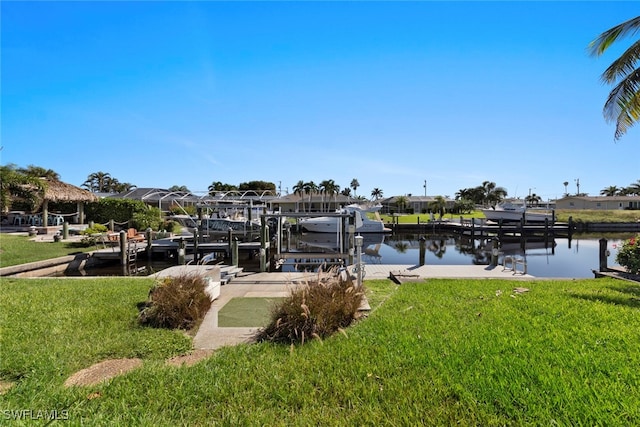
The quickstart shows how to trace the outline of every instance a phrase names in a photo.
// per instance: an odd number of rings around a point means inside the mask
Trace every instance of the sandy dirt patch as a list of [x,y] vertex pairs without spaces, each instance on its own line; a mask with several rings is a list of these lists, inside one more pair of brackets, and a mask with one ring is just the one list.
[[142,360],[137,358],[131,359],[113,359],[104,361],[96,364],[88,368],[79,371],[74,374],[65,381],[65,387],[78,386],[88,386],[95,385],[112,378],[130,371],[142,365]]
[[213,354],[213,350],[199,349],[189,354],[177,356],[167,360],[166,363],[167,365],[176,366],[191,366],[207,358]]

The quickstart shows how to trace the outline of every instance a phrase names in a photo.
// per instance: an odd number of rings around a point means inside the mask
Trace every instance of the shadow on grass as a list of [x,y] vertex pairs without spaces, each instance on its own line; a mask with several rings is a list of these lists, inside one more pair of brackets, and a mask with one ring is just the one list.
[[625,306],[633,308],[640,308],[640,286],[631,285],[622,287],[610,286],[608,289],[624,295],[615,296],[587,294],[574,294],[573,297],[588,301],[605,303],[609,304]]

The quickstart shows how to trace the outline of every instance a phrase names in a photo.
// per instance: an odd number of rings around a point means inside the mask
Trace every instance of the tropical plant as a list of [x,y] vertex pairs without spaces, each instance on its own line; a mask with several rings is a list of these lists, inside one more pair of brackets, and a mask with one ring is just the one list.
[[382,198],[383,196],[383,190],[379,188],[374,188],[371,192],[371,194],[372,200],[376,201]]
[[215,182],[214,182],[208,186],[208,192],[210,196],[215,196],[216,191],[217,192],[226,191],[231,191],[238,190],[238,188],[234,185],[230,184],[226,184],[219,181]]
[[55,181],[60,181],[60,175],[56,172],[51,169],[48,169],[34,165],[30,165],[26,168],[22,168],[18,170],[25,175],[36,178],[44,178],[48,180]]
[[247,182],[239,183],[238,189],[242,191],[252,190],[261,191],[269,191],[275,194],[276,192],[276,187],[275,183],[271,182],[263,181],[251,181]]
[[[327,195],[329,196],[329,199],[335,195],[339,193],[340,187],[336,184],[334,180],[330,179],[331,180],[325,180],[320,183],[317,189],[322,193],[323,197],[323,205],[324,203],[324,196]],[[330,202],[326,205],[330,206]],[[323,207],[321,204],[321,211]]]
[[344,279],[337,275],[335,269],[325,273],[319,273],[317,279],[303,286],[294,289],[288,297],[282,300],[272,311],[270,323],[256,334],[256,340],[290,344],[298,343],[302,344],[306,341],[314,339],[323,339],[349,326],[356,318],[364,296],[364,289],[356,287],[349,275]]
[[137,320],[142,325],[160,328],[179,329],[189,330],[199,323],[205,316],[211,305],[211,300],[206,291],[205,279],[201,276],[184,274],[180,276],[164,279],[152,288],[147,302],[140,304],[140,312]]
[[404,212],[405,209],[409,201],[408,197],[403,195],[396,197],[395,203],[398,208],[399,213],[400,212]]
[[[299,180],[292,188],[294,194],[299,196],[302,199],[305,193],[305,184],[303,180]],[[302,205],[304,212],[304,201]]]
[[14,202],[18,200],[23,202],[33,210],[39,201],[46,186],[46,182],[38,177],[27,175],[19,170],[13,163],[5,166],[0,166],[0,210],[4,212],[8,211]]
[[439,195],[434,198],[434,200],[429,203],[429,209],[433,212],[437,212],[439,215],[441,220],[445,212],[446,205],[446,201],[444,197],[440,195]]
[[357,189],[360,185],[357,179],[355,178],[354,177],[351,181],[350,186],[351,189],[353,189],[354,195],[356,198],[357,196]]
[[92,192],[108,192],[112,178],[110,174],[101,171],[90,174],[87,179],[81,186],[87,189]]
[[507,196],[507,191],[502,187],[497,186],[495,182],[484,181],[480,189],[482,190],[483,198],[483,204],[488,205],[498,203]]
[[173,192],[183,192],[188,193],[191,191],[184,185],[180,186],[176,185],[174,185],[170,187],[169,186],[168,191]]
[[[637,122],[640,115],[640,70],[637,66],[640,58],[640,41],[636,41],[602,73],[601,80],[607,84],[614,85],[603,108],[603,114],[607,122],[616,124],[614,140],[618,140]],[[589,51],[592,56],[601,56],[614,42],[623,37],[636,34],[640,28],[640,17],[635,17],[604,32],[589,44]]]
[[309,197],[309,211],[311,211],[311,201],[312,195],[318,191],[318,186],[313,181],[309,181],[309,182],[304,183],[304,193],[308,195]]
[[455,201],[454,208],[453,208],[456,212],[461,213],[468,213],[472,212],[475,208],[475,204],[472,200],[466,199],[461,199]]
[[616,255],[616,262],[621,266],[625,268],[629,273],[636,274],[640,274],[640,234],[635,237],[625,240]]
[[564,182],[563,183],[563,184],[565,188],[564,196],[568,196],[568,187],[569,183],[570,182],[566,181]]
[[537,207],[542,200],[542,198],[538,195],[534,193],[531,194],[525,197],[525,203],[529,206],[534,205],[534,203]]
[[625,187],[625,193],[628,195],[640,195],[640,180],[637,180],[636,182],[632,184],[627,187]]
[[600,195],[607,196],[607,197],[619,195],[621,191],[621,189],[616,186],[610,186],[604,188],[600,191]]

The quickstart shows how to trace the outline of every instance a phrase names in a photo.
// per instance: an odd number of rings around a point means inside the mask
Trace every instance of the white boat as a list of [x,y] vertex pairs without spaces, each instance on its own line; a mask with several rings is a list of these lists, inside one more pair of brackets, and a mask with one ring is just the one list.
[[[385,227],[383,221],[381,220],[378,212],[382,206],[378,205],[372,207],[364,208],[358,205],[350,205],[336,211],[337,214],[346,214],[355,215],[355,233],[381,233],[390,232],[391,230]],[[326,233],[336,233],[339,228],[339,224],[343,225],[346,231],[349,217],[333,216],[320,216],[300,219],[299,224],[302,230],[309,232]],[[373,213],[376,219],[370,219],[367,213]]]
[[524,205],[518,205],[510,203],[501,203],[489,209],[481,209],[487,220],[498,222],[520,222],[524,216],[526,223],[543,222],[547,219],[550,223],[553,219],[553,214],[549,212],[536,210],[527,209]]

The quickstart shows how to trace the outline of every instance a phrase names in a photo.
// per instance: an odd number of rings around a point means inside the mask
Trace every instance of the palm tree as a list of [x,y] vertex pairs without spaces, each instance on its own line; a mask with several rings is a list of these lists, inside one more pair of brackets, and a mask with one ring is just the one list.
[[318,189],[318,186],[313,181],[309,181],[309,182],[304,183],[304,191],[309,197],[309,211],[311,211],[311,204],[312,194],[317,193]]
[[378,188],[374,188],[371,192],[372,200],[376,201],[383,197],[383,190],[382,190]]
[[60,181],[60,175],[56,172],[51,169],[46,169],[42,167],[30,165],[26,168],[22,168],[17,171],[31,177],[40,178],[44,178],[48,180],[55,181]]
[[397,197],[395,202],[398,208],[399,212],[402,211],[404,211],[404,209],[408,203],[408,201],[409,201],[407,197],[403,195]]
[[446,205],[446,201],[444,197],[440,195],[439,195],[434,198],[434,200],[429,203],[429,207],[432,212],[438,212],[441,220],[443,216],[445,211]]
[[600,191],[600,195],[606,196],[608,197],[612,196],[619,195],[620,191],[620,189],[616,186],[610,186],[605,188]]
[[4,166],[0,166],[0,211],[7,212],[15,199],[19,199],[23,200],[32,206],[35,206],[45,188],[46,184],[40,177],[28,175],[22,172],[12,164]]
[[640,180],[637,180],[636,182],[632,184],[625,188],[625,192],[629,195],[640,195]]
[[108,192],[110,183],[112,179],[111,174],[100,171],[90,174],[85,182],[81,186],[87,189],[92,192]]
[[[605,70],[601,77],[602,81],[607,84],[614,85],[603,108],[603,115],[608,123],[616,122],[614,141],[620,139],[638,120],[640,116],[640,70],[637,66],[640,56],[640,41],[636,41],[617,59]],[[633,35],[640,30],[640,17],[635,17],[602,33],[587,46],[592,56],[600,56],[618,39],[628,35]]]
[[565,188],[565,194],[563,195],[567,196],[568,194],[568,187],[569,183],[570,182],[566,181],[564,182],[563,183],[563,184]]
[[354,197],[357,197],[357,189],[360,185],[357,179],[355,178],[353,179],[352,179],[350,184],[350,188],[352,188],[354,192]]
[[[329,195],[329,199],[336,194],[339,193],[339,186],[335,184],[335,180],[329,179],[331,180],[325,180],[320,183],[318,187],[319,191],[323,194],[323,201],[325,195]],[[327,203],[327,207],[330,206],[330,203]],[[322,205],[321,208],[322,211]]]
[[536,194],[534,193],[532,193],[532,194],[525,197],[525,203],[530,206],[534,204],[537,206],[542,200],[542,198]]
[[169,186],[168,191],[175,192],[183,192],[188,193],[191,191],[184,185],[180,186],[176,185],[174,185],[170,187]]
[[[305,184],[303,180],[299,180],[293,187],[293,193],[297,195],[302,199],[305,192]],[[304,212],[304,201],[302,205]]]
[[507,195],[507,191],[502,187],[498,187],[495,182],[483,181],[481,188],[483,195],[483,203],[488,205],[492,203],[497,203],[501,201]]

